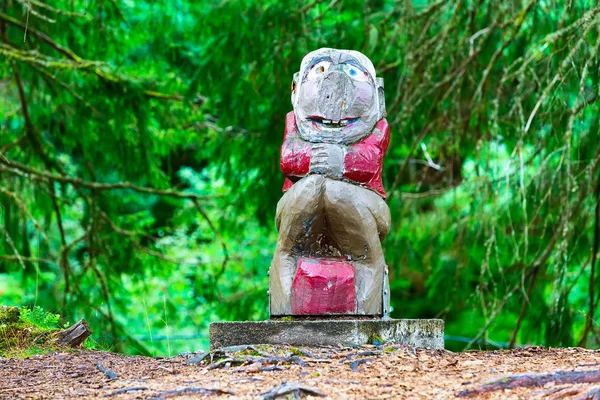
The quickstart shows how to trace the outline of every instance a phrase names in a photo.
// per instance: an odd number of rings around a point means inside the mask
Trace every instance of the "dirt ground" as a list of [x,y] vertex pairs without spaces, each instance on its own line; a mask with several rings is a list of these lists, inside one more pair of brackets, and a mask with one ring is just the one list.
[[[547,398],[600,399],[600,352],[578,348],[552,349],[533,347],[507,351],[454,353],[443,350],[414,349],[406,346],[364,346],[360,348],[304,348],[255,346],[248,349],[232,348],[211,354],[196,353],[167,358],[134,357],[95,351],[81,351],[34,356],[26,359],[0,359],[0,399],[43,399],[128,398],[151,399],[174,398],[233,398],[237,399],[278,398],[409,399],[486,398],[502,399],[519,398]],[[277,397],[277,391],[284,393],[282,397]]]

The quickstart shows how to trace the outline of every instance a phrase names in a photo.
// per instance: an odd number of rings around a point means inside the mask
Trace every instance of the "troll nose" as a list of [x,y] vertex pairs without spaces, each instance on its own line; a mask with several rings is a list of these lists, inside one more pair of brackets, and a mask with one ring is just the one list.
[[324,118],[337,121],[343,118],[350,104],[349,103],[353,89],[351,80],[346,74],[341,71],[330,71],[324,76],[320,86],[319,95],[319,112]]

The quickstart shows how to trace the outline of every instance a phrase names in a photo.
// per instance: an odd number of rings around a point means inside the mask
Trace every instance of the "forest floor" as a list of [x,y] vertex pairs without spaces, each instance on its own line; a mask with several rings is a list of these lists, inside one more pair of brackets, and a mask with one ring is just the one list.
[[365,346],[358,348],[305,348],[262,346],[226,348],[210,353],[192,353],[169,358],[152,358],[86,350],[32,356],[24,359],[0,359],[0,398],[20,399],[101,398],[121,399],[128,398],[154,399],[173,398],[233,398],[237,399],[304,398],[408,399],[455,398],[547,398],[600,399],[600,351],[577,348],[555,349],[532,347],[506,351],[473,351],[458,353],[442,350],[416,349],[404,346]]

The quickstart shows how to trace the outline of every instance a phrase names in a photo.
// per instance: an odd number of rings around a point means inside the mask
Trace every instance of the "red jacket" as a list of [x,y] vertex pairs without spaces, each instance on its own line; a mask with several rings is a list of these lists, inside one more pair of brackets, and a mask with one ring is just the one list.
[[[371,134],[360,141],[346,146],[346,154],[344,160],[344,167],[343,178],[357,184],[363,186],[376,192],[385,199],[386,195],[381,176],[383,156],[388,147],[390,138],[389,131],[389,125],[385,119],[381,119]],[[311,143],[306,141],[299,136],[294,112],[290,111],[286,117],[286,125],[283,144],[281,150],[281,159],[280,164],[281,170],[286,177],[283,188],[284,192],[290,188],[294,182],[305,176],[309,173],[311,153]]]

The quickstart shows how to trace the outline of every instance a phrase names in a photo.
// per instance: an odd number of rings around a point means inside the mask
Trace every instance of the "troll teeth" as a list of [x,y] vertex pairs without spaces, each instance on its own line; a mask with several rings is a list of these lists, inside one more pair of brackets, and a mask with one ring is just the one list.
[[333,122],[331,120],[327,120],[325,118],[322,122],[326,124],[330,124]]

